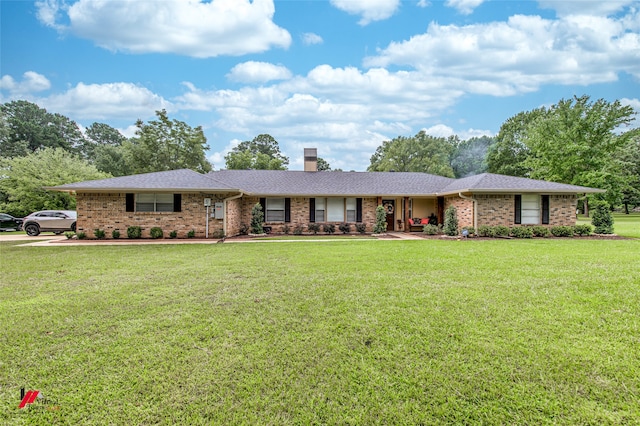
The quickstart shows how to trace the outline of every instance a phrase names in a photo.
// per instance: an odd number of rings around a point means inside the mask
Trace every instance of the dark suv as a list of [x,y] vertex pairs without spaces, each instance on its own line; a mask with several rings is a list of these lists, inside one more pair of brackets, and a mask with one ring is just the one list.
[[46,210],[32,213],[23,219],[23,228],[28,236],[36,236],[40,234],[40,232],[53,232],[56,234],[60,234],[66,231],[71,231],[75,232],[76,228],[76,221],[77,215],[75,211],[57,210]]
[[6,231],[13,230],[17,231],[22,229],[22,225],[23,219],[14,217],[8,214],[0,213],[0,231]]

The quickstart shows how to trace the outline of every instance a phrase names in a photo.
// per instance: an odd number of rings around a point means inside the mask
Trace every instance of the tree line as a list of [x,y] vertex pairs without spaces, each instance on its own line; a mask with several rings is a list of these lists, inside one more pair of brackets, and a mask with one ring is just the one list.
[[[368,171],[422,172],[457,178],[488,172],[602,188],[607,190],[605,197],[611,206],[624,205],[626,209],[640,204],[640,130],[626,130],[635,118],[633,109],[618,102],[592,101],[586,96],[561,101],[554,105],[519,113],[505,121],[495,137],[483,136],[462,140],[455,135],[447,138],[431,136],[422,130],[414,136],[401,136],[382,142],[371,157]],[[66,194],[45,191],[43,187],[73,182],[142,173],[186,168],[205,173],[214,169],[206,158],[207,140],[200,126],[194,128],[181,121],[170,119],[165,110],[156,111],[156,119],[145,122],[137,119],[135,137],[127,138],[116,129],[104,123],[94,123],[82,131],[76,123],[63,115],[52,113],[28,101],[18,100],[0,105],[0,211],[19,216],[44,208],[75,209],[75,199]],[[261,134],[249,141],[241,142],[225,156],[225,168],[230,169],[257,169],[288,170],[289,158],[281,152],[278,142],[271,135]],[[318,158],[318,171],[332,171],[331,166],[323,158]]]

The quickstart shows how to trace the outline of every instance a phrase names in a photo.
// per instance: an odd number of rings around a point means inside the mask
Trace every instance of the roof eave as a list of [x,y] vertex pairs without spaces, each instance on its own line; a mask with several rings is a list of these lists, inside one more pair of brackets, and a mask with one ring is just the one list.
[[598,193],[605,193],[605,190],[592,188],[582,188],[573,190],[567,189],[497,189],[493,188],[481,189],[472,189],[468,188],[438,193],[437,196],[455,195],[459,193],[493,194],[523,193],[534,193],[557,194]]

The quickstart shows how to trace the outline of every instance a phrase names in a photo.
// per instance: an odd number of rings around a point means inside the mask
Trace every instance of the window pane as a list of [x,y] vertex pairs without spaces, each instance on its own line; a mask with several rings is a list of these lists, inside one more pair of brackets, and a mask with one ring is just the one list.
[[346,209],[349,210],[354,210],[354,212],[357,208],[356,198],[347,198],[346,201]]
[[521,224],[539,224],[540,220],[540,197],[536,194],[523,194],[521,200]]
[[347,222],[355,222],[356,220],[356,211],[354,210],[347,210]]
[[327,198],[327,221],[332,222],[344,222],[344,198]]
[[323,210],[316,210],[315,217],[315,221],[318,222],[324,222],[325,220],[325,211]]
[[283,198],[270,198],[266,199],[266,209],[269,210],[284,210],[285,208],[285,199]]
[[315,198],[315,204],[316,210],[325,210],[325,198]]
[[173,212],[173,194],[156,194],[156,212]]
[[285,218],[284,211],[282,210],[268,210],[266,216],[265,221],[268,222],[283,222]]
[[155,194],[136,194],[136,211],[143,212],[154,212]]

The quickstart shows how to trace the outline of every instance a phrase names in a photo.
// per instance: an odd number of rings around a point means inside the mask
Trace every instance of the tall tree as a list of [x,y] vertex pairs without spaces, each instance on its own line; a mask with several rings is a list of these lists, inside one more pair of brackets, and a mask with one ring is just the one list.
[[620,148],[615,156],[616,161],[620,161],[624,182],[621,192],[622,196],[621,204],[622,202],[626,214],[629,214],[629,206],[634,207],[640,205],[640,129],[636,129],[632,131],[632,137],[630,137],[626,145]]
[[81,181],[106,178],[111,176],[99,171],[85,160],[61,148],[46,148],[22,157],[8,158],[0,158],[0,193],[4,194],[3,200],[0,204],[0,209],[16,216],[23,216],[37,210],[48,209],[75,209],[75,198],[66,193],[45,190],[43,187],[54,186]]
[[0,113],[2,117],[0,124],[4,128],[0,135],[0,155],[4,157],[13,157],[24,156],[39,149],[50,148],[61,148],[70,152],[84,155],[85,140],[77,124],[65,116],[58,114],[52,114],[35,104],[22,100],[17,100],[0,105]]
[[487,156],[487,171],[494,173],[514,176],[525,177],[529,176],[530,171],[524,164],[525,159],[530,155],[530,149],[526,142],[526,136],[528,127],[545,114],[545,110],[542,108],[526,112],[520,112],[503,123],[496,138],[495,144],[490,147]]
[[449,177],[453,177],[454,173],[449,161],[458,137],[442,138],[431,136],[422,131],[412,137],[400,136],[389,141],[384,141],[371,158],[367,171],[422,172]]
[[206,158],[205,151],[210,148],[206,143],[206,138],[200,126],[193,128],[181,121],[169,119],[166,110],[156,111],[157,120],[153,120],[146,124],[139,119],[136,123],[137,128],[136,135],[127,146],[128,158],[132,173],[141,173],[171,170],[185,168],[200,172],[209,172],[213,168]]
[[317,157],[317,170],[320,171],[330,171],[332,170],[330,165],[327,161],[320,157]]
[[98,169],[114,176],[122,176],[131,174],[131,168],[127,161],[127,138],[116,129],[106,124],[95,122],[85,129],[87,144],[86,150],[88,158]]
[[547,109],[542,119],[536,120],[527,127],[525,142],[532,153],[524,160],[524,166],[528,168],[532,178],[607,189],[606,199],[611,205],[618,204],[621,200],[621,192],[624,185],[624,173],[619,162],[614,158],[617,151],[626,144],[631,136],[630,132],[617,134],[616,130],[631,123],[634,119],[634,110],[629,106],[624,106],[618,101],[611,103],[602,99],[592,102],[587,95],[570,99],[564,99]]
[[278,143],[273,137],[267,134],[260,134],[250,141],[241,142],[238,146],[234,147],[230,153],[225,156],[226,169],[236,169],[234,170],[245,169],[272,170],[286,170],[289,163],[289,158],[283,155],[280,150]]

